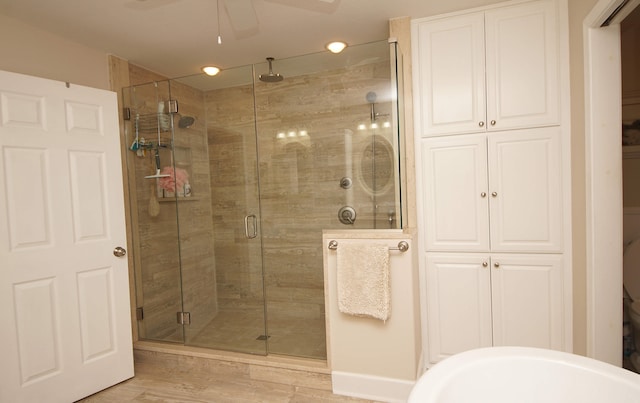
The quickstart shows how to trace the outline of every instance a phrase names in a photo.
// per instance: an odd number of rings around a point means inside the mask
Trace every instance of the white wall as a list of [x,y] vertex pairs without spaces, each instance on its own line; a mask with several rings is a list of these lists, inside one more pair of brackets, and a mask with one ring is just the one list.
[[108,60],[106,52],[102,52],[70,41],[0,14],[0,70],[4,70],[102,89],[109,89],[109,77]]
[[[410,236],[399,230],[324,230],[323,235],[323,256],[324,264],[326,320],[328,333],[327,344],[329,366],[332,372],[333,392],[338,394],[383,401],[405,401],[420,371],[421,343],[418,294],[417,248],[413,246]],[[410,247],[408,251],[389,250],[389,263],[391,298],[391,313],[388,321],[353,316],[340,312],[338,307],[337,258],[338,251],[327,249],[330,240],[337,240],[338,246],[354,242],[363,244],[382,243],[392,248],[397,246],[400,241],[406,241]]]

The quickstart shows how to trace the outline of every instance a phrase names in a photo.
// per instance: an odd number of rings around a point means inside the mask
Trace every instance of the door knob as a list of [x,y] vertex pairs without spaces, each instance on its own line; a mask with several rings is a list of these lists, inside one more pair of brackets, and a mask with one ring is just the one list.
[[485,125],[484,121],[481,121],[478,123],[479,127],[484,127],[484,123]]
[[497,197],[497,192],[492,192],[491,195],[493,197]]
[[494,265],[495,268],[499,268],[500,267],[500,263],[499,262],[495,262]]
[[496,120],[491,120],[491,122],[490,122],[492,126],[495,126],[496,122]]
[[487,195],[487,193],[485,192],[481,192],[481,194],[480,194],[482,198],[486,197]]
[[113,255],[117,257],[122,257],[126,255],[126,249],[123,248],[119,246],[113,249]]

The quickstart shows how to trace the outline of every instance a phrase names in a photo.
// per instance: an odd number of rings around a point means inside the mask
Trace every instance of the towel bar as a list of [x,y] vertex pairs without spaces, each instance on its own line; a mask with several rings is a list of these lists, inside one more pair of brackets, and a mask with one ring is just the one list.
[[[398,250],[402,252],[406,252],[409,248],[409,244],[405,241],[400,241],[398,244],[397,248],[391,247],[388,249],[393,250]],[[332,250],[336,250],[338,246],[338,242],[334,240],[330,240],[328,244],[328,249]]]

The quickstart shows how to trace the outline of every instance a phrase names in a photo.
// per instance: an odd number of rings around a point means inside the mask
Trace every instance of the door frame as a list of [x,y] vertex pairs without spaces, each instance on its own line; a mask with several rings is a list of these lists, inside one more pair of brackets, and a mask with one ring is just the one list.
[[619,366],[622,362],[622,205],[622,147],[620,138],[621,116],[621,73],[620,22],[639,4],[640,0],[631,0],[606,28],[601,25],[624,0],[599,0],[583,22],[585,105],[586,214],[586,276],[587,284],[586,297],[586,334],[587,356]]

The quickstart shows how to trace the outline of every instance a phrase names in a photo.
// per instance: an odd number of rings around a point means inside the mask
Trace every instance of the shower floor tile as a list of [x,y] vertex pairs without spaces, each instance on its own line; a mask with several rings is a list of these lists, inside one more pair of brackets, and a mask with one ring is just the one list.
[[196,335],[190,335],[187,330],[186,341],[187,345],[254,354],[267,354],[267,353],[319,359],[326,359],[326,347],[324,329],[324,320],[318,319],[309,320],[297,318],[292,318],[288,320],[279,320],[271,325],[266,334],[261,313],[256,311],[221,310],[213,320],[206,325]]

